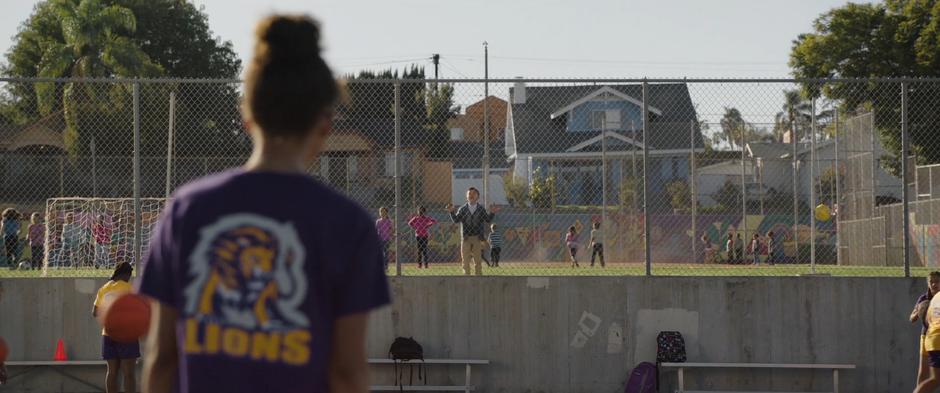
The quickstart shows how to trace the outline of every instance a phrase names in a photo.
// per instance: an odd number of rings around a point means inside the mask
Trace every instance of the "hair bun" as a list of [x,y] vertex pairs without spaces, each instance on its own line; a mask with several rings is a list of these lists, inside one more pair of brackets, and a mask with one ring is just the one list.
[[319,27],[313,19],[304,15],[295,16],[274,16],[267,18],[259,24],[256,32],[258,45],[257,55],[262,53],[261,57],[273,62],[282,60],[296,62],[314,61],[320,59],[320,49],[319,45],[320,33]]

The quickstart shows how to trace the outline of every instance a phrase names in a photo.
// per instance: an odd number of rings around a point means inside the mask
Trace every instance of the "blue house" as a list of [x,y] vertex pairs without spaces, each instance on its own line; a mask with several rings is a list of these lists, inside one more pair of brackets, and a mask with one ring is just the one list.
[[[652,84],[648,86],[647,116],[642,113],[642,86],[638,84],[551,86],[529,87],[520,82],[510,89],[510,103],[507,113],[505,152],[515,177],[531,184],[539,176],[554,176],[559,194],[556,203],[562,205],[600,205],[602,200],[602,157],[606,157],[608,205],[618,204],[622,184],[628,184],[630,178],[635,178],[637,183],[642,181],[642,157],[644,148],[649,152],[651,209],[659,211],[668,210],[669,206],[665,193],[666,185],[676,181],[688,181],[690,171],[689,160],[691,153],[704,150],[704,145],[696,113],[686,83]],[[648,141],[643,138],[643,120],[648,121]]]

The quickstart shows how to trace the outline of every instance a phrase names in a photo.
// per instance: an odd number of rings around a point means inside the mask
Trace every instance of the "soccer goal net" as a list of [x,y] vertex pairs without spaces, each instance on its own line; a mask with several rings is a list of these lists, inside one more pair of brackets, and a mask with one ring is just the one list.
[[[119,262],[134,262],[135,211],[133,198],[50,198],[46,202],[45,262],[48,267],[101,268],[112,268]],[[141,255],[145,255],[153,228],[167,200],[166,198],[141,198]]]

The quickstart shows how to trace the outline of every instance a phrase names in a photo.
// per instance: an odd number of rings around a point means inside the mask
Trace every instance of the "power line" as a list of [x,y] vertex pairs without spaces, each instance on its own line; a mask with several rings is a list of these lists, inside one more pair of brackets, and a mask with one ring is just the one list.
[[336,67],[361,67],[378,65],[382,65],[403,63],[423,61],[428,60],[427,56],[422,58],[407,59],[388,61],[367,63],[345,64],[340,64]]

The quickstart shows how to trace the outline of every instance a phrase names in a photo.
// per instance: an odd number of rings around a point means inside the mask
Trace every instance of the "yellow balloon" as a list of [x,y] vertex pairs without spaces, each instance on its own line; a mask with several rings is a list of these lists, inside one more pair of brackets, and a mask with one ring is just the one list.
[[828,206],[824,204],[819,204],[815,209],[815,216],[816,220],[821,221],[827,221],[831,218],[831,214],[830,210]]

